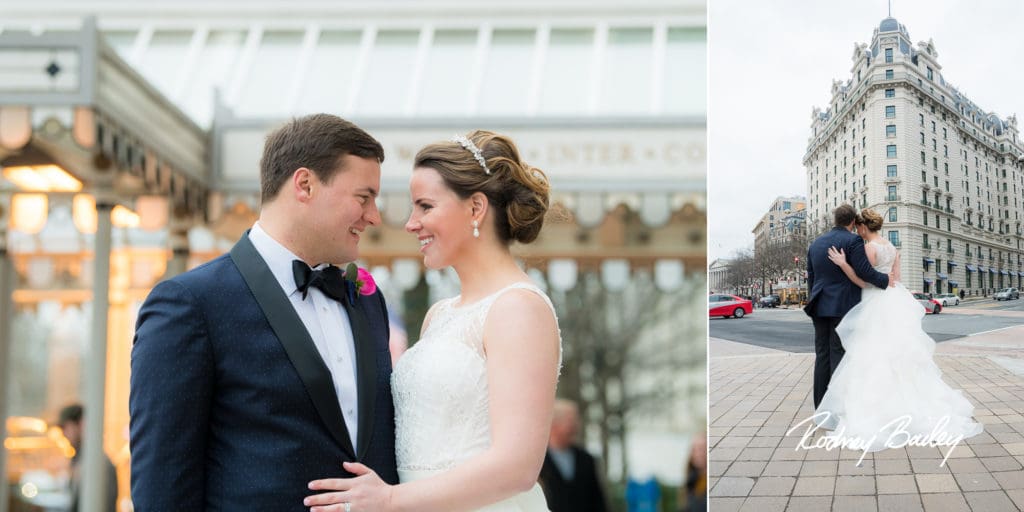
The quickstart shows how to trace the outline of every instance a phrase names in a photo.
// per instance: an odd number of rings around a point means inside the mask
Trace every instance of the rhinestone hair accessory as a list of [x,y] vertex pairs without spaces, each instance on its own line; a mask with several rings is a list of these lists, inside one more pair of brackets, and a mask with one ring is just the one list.
[[481,151],[472,141],[461,135],[455,135],[449,140],[458,143],[467,150],[471,152],[475,158],[487,175],[491,175],[491,171],[487,166]]

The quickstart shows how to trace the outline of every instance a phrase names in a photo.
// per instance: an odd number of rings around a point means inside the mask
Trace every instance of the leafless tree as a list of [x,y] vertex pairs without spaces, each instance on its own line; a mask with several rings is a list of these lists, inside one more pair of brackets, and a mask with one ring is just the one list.
[[629,474],[627,451],[628,426],[634,421],[668,417],[693,423],[687,427],[699,430],[706,415],[706,282],[703,275],[688,277],[680,289],[667,292],[659,290],[649,272],[635,272],[623,290],[611,291],[604,286],[597,272],[582,272],[574,288],[564,293],[552,292],[552,298],[558,311],[563,340],[563,368],[559,384],[559,395],[579,402],[583,421],[599,435],[602,457],[606,462],[614,445],[622,455],[617,473],[623,479]]

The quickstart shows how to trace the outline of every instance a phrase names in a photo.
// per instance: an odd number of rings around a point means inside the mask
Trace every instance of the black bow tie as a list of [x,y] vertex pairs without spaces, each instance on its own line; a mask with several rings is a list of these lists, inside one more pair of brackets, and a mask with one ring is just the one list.
[[293,260],[293,274],[297,288],[302,294],[304,300],[310,287],[318,288],[327,296],[345,305],[351,304],[352,295],[351,284],[344,276],[340,268],[332,265],[320,270],[314,270],[307,264],[300,260]]

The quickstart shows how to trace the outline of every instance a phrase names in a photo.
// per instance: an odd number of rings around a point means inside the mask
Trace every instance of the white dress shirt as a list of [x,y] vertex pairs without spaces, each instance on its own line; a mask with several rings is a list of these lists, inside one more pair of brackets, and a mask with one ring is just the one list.
[[[353,447],[357,447],[358,431],[358,407],[356,354],[354,340],[348,315],[342,304],[326,296],[318,288],[310,287],[305,300],[297,289],[292,268],[293,260],[300,259],[289,250],[268,235],[257,222],[249,233],[250,241],[268,266],[289,299],[312,339],[320,355],[330,372],[337,397]],[[314,268],[318,270],[328,265],[322,264]]]

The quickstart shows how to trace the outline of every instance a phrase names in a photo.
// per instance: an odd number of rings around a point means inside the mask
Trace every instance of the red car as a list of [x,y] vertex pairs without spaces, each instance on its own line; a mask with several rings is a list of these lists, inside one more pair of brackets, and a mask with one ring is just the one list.
[[920,292],[912,292],[913,295],[924,308],[927,313],[938,314],[942,311],[942,304],[939,300],[930,298],[928,295]]
[[709,317],[715,317],[720,316],[724,318],[734,317],[741,318],[745,315],[753,312],[753,308],[752,301],[734,295],[722,294],[710,294],[708,299],[709,307]]

